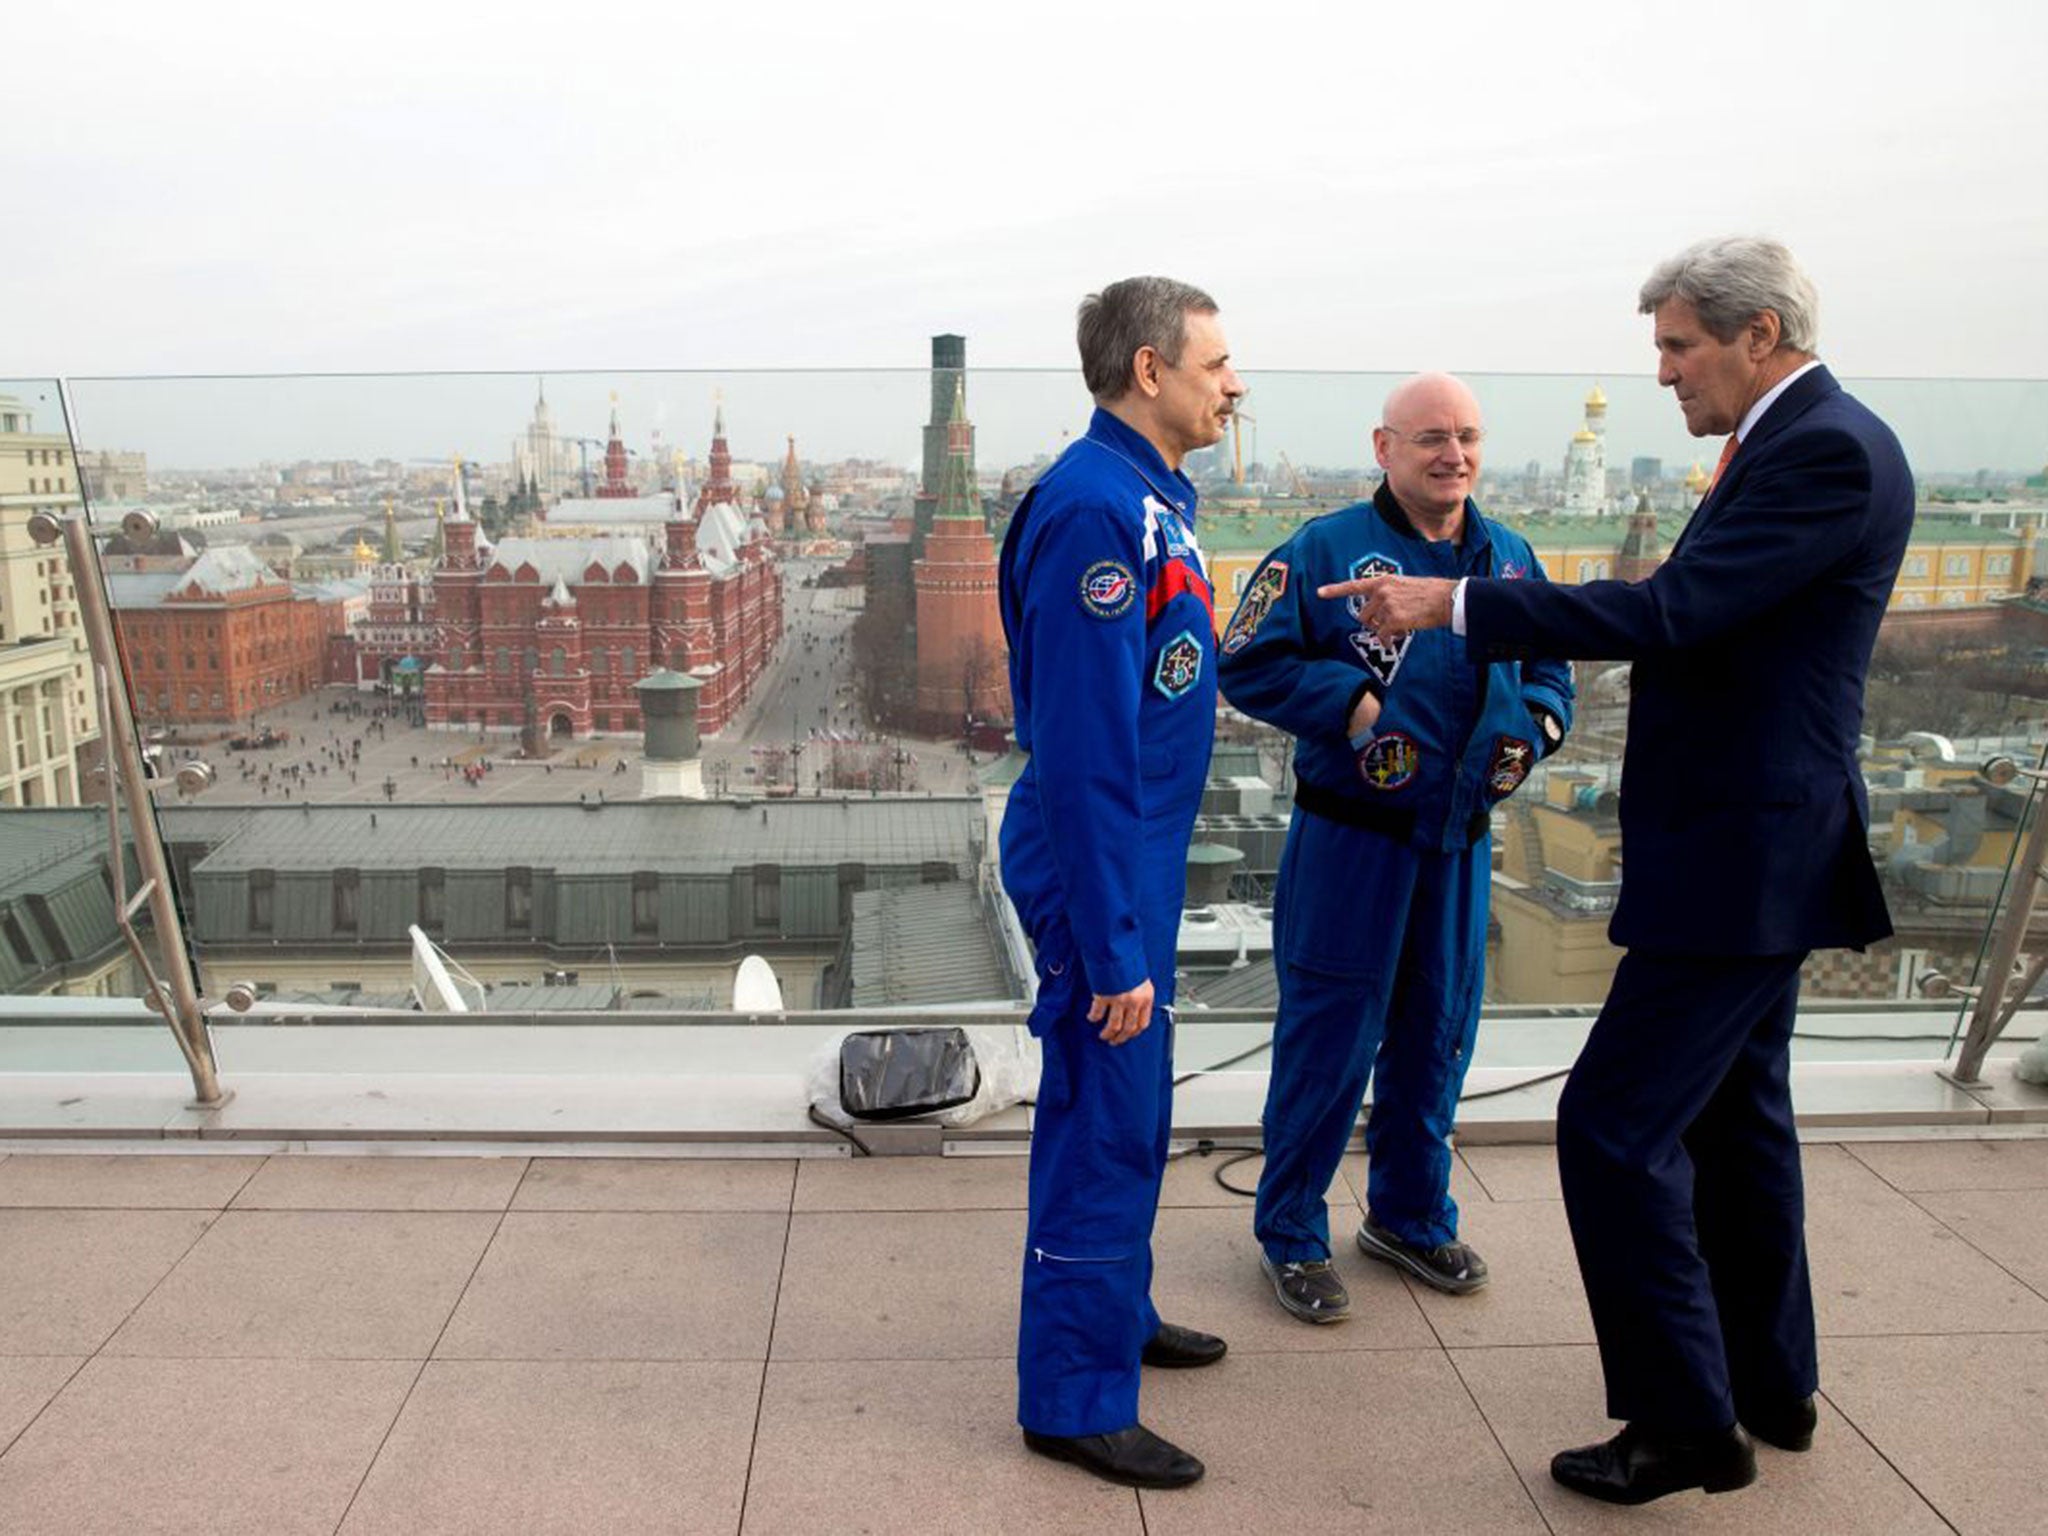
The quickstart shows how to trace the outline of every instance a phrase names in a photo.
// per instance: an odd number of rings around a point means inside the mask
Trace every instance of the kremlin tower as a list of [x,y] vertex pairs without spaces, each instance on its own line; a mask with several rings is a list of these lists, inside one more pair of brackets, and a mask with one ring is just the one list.
[[700,516],[709,507],[720,504],[738,505],[740,498],[739,490],[731,475],[732,456],[728,444],[721,401],[715,409],[713,442],[710,451],[708,472],[695,502],[695,510]]
[[1665,559],[1656,517],[1647,493],[1642,493],[1629,520],[1627,531],[1619,549],[1615,572],[1617,579],[1629,582],[1646,580]]
[[617,395],[613,394],[609,432],[604,458],[605,477],[594,493],[598,499],[625,499],[636,495],[627,477],[627,452],[622,439],[617,406]]
[[929,729],[948,734],[963,727],[966,717],[1008,719],[1007,660],[997,600],[997,557],[976,486],[972,426],[966,417],[964,379],[956,376],[946,430],[944,460],[931,522],[914,568],[916,627],[916,712]]
[[[930,419],[923,429],[923,460],[919,491],[915,498],[913,539],[916,553],[921,555],[941,498],[943,480],[953,449],[952,409],[964,388],[966,337],[950,333],[931,337]],[[970,464],[973,450],[973,426],[968,422],[966,429]]]

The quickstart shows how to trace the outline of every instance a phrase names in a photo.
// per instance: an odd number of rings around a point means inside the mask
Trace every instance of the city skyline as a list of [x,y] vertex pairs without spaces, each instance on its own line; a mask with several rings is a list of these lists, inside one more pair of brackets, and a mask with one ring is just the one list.
[[[69,382],[80,451],[141,451],[154,470],[215,471],[311,461],[509,463],[513,440],[528,424],[542,379],[528,373],[246,378],[76,379]],[[738,460],[779,465],[792,433],[805,462],[870,459],[915,471],[929,369],[549,374],[543,380],[559,434],[602,442],[616,400],[628,448],[643,461],[658,430],[665,450],[700,462],[709,445],[714,414],[724,408]],[[1608,398],[1608,464],[1619,469],[1637,457],[1659,458],[1674,475],[1696,460],[1711,462],[1719,441],[1690,438],[1669,395],[1647,376],[1491,375],[1469,375],[1487,416],[1486,471],[1493,476],[1519,475],[1529,463],[1560,467],[1587,393],[1597,386]],[[2048,381],[1844,380],[1891,419],[1920,475],[2038,474],[2048,462]],[[1243,446],[1244,459],[1273,465],[1284,451],[1298,467],[1365,468],[1372,464],[1370,428],[1398,375],[1253,371]],[[1071,371],[977,369],[971,348],[968,385],[985,470],[1030,463],[1085,430],[1091,404]],[[30,403],[39,431],[61,431],[62,409],[51,381],[0,379],[0,391]]]

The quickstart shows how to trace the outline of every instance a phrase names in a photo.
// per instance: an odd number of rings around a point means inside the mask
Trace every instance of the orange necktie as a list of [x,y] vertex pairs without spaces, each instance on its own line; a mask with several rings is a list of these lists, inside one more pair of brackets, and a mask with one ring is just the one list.
[[1704,494],[1711,494],[1714,488],[1737,452],[1740,440],[1732,433],[1726,441]]

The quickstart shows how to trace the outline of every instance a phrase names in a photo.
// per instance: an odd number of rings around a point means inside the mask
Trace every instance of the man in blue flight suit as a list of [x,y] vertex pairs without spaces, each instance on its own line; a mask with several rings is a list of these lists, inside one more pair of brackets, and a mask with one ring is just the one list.
[[1213,299],[1186,284],[1145,276],[1112,284],[1080,306],[1078,332],[1085,382],[1098,404],[1087,432],[1038,480],[1013,517],[1001,551],[1000,594],[1019,747],[1030,757],[1008,800],[1000,838],[1002,879],[1035,949],[1039,989],[1029,1025],[1044,1047],[1034,1122],[1019,1348],[1019,1419],[1029,1448],[1125,1485],[1168,1489],[1197,1481],[1203,1465],[1138,1422],[1140,1365],[1193,1368],[1222,1358],[1223,1340],[1162,1322],[1150,1302],[1151,1236],[1170,1129],[1172,1002],[1187,848],[1208,775],[1216,696],[1213,596],[1193,527],[1196,490],[1179,468],[1186,453],[1220,441],[1243,385],[1231,366]]
[[1308,523],[1257,568],[1222,640],[1221,687],[1232,705],[1295,735],[1296,800],[1274,902],[1275,959],[1280,991],[1254,1224],[1264,1268],[1282,1307],[1305,1322],[1335,1323],[1349,1314],[1349,1295],[1332,1266],[1326,1199],[1371,1078],[1368,1211],[1356,1239],[1363,1251],[1448,1294],[1466,1294],[1486,1283],[1486,1264],[1458,1238],[1449,1139],[1481,1008],[1490,876],[1489,815],[1560,742],[1570,724],[1573,694],[1568,666],[1557,661],[1481,663],[1449,634],[1392,640],[1314,594],[1317,585],[1372,574],[1478,575],[1540,583],[1546,575],[1524,539],[1484,517],[1472,500],[1484,430],[1472,391],[1450,375],[1421,374],[1390,394],[1373,445],[1386,477],[1373,499]]
[[1752,1435],[1788,1452],[1808,1450],[1816,1427],[1817,1356],[1788,1060],[1802,963],[1813,948],[1868,945],[1892,931],[1868,847],[1868,798],[1858,759],[1865,673],[1913,522],[1914,480],[1895,435],[1818,362],[1815,288],[1783,245],[1733,236],[1700,243],[1657,267],[1639,293],[1639,310],[1653,316],[1659,382],[1673,389],[1693,435],[1727,435],[1716,477],[1664,564],[1643,582],[1596,581],[1575,588],[1384,578],[1334,584],[1323,596],[1359,602],[1384,634],[1448,627],[1486,655],[1548,654],[1633,661],[1620,813],[1627,870],[1609,936],[1627,951],[1558,1105],[1558,1149],[1564,1199],[1600,1348],[1609,1414],[1627,1424],[1610,1439],[1556,1454],[1552,1478],[1591,1498],[1633,1505],[1689,1488],[1726,1492],[1756,1479]]

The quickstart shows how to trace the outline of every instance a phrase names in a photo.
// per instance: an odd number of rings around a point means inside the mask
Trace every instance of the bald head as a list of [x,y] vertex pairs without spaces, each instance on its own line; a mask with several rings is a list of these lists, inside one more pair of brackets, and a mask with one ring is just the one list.
[[1403,382],[1390,393],[1383,407],[1382,425],[1374,431],[1375,455],[1386,474],[1388,489],[1419,531],[1430,539],[1455,539],[1461,535],[1465,505],[1478,481],[1483,424],[1477,398],[1460,379],[1445,373],[1421,373]]
[[1416,417],[1447,410],[1476,426],[1480,424],[1480,409],[1476,397],[1462,380],[1448,373],[1427,372],[1414,375],[1397,385],[1389,394],[1383,406],[1382,424],[1406,432],[1422,430],[1413,424]]

